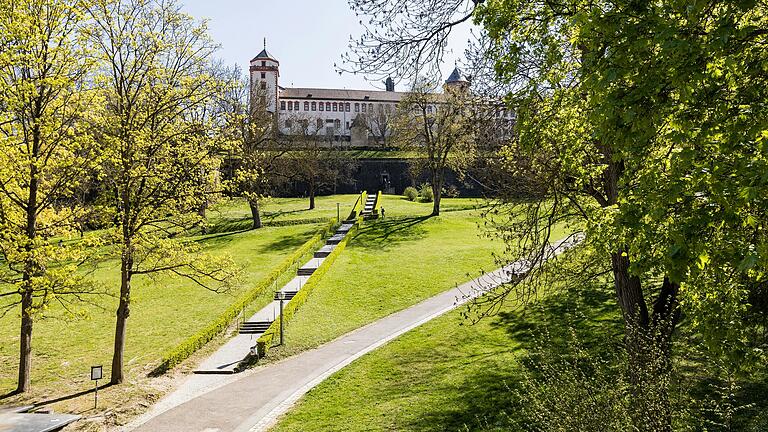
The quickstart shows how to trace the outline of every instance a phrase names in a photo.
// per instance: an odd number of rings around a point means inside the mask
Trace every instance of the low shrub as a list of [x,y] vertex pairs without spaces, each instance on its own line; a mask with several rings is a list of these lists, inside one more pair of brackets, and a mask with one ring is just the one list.
[[414,201],[418,198],[419,194],[418,190],[414,187],[410,186],[406,188],[405,189],[403,193],[404,197],[410,201]]
[[419,195],[421,203],[422,202],[431,202],[435,199],[434,198],[433,192],[430,184],[429,183],[425,183],[420,186],[419,191]]

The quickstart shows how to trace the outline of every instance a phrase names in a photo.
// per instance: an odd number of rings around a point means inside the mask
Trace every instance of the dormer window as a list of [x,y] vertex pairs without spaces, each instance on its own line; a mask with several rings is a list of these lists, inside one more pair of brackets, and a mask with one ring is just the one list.
[[262,61],[261,64],[262,67],[266,67],[266,61]]

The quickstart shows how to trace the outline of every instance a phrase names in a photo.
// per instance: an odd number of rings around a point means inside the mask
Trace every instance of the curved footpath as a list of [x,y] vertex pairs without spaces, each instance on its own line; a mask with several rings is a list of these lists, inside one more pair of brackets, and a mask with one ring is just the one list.
[[[192,390],[187,384],[187,390],[175,392],[159,402],[150,412],[128,425],[123,430],[162,432],[171,431],[204,432],[249,432],[266,430],[302,396],[331,375],[360,357],[408,331],[425,323],[508,281],[516,274],[525,273],[528,269],[526,263],[518,262],[492,272],[351,332],[327,344],[275,363],[256,368],[245,373],[224,378],[210,377],[190,377],[191,380],[207,379],[207,382],[196,381]],[[550,258],[566,250],[578,242],[578,237],[572,236],[569,241],[557,241],[551,248]]]

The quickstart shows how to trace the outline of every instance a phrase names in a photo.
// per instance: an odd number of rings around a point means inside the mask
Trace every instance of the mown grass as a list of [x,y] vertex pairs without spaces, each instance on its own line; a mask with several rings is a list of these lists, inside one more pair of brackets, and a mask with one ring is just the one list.
[[[197,237],[208,253],[230,255],[243,270],[241,281],[227,293],[216,293],[202,288],[187,280],[162,276],[154,279],[143,276],[134,277],[131,314],[129,319],[125,361],[128,383],[144,377],[159,361],[163,354],[217,316],[241,293],[270,272],[274,267],[312,236],[321,224],[313,223],[267,227],[251,231],[232,230]],[[92,388],[88,373],[91,365],[104,365],[104,375],[109,377],[117,300],[115,295],[119,290],[119,272],[116,262],[101,266],[93,275],[95,282],[113,295],[90,298],[94,305],[82,304],[76,308],[84,316],[75,318],[54,306],[47,314],[58,318],[38,320],[35,324],[33,342],[32,392],[10,401],[41,400],[63,396]],[[14,390],[18,363],[18,310],[0,318],[0,395]],[[336,201],[340,202],[342,211],[349,212],[354,196],[318,197],[316,210],[301,212],[308,220],[323,220],[336,215]],[[226,226],[239,218],[238,214],[250,214],[243,200],[233,200],[221,204],[209,212],[211,223]],[[292,218],[301,204],[298,200],[275,199],[268,206],[270,221],[278,222]],[[272,293],[268,292],[249,309],[248,313],[269,301]]]
[[480,217],[478,210],[465,210],[482,206],[482,201],[473,199],[447,199],[442,202],[443,211],[439,217],[428,217],[432,209],[432,203],[409,202],[399,196],[385,196],[382,206],[385,210],[385,219],[366,221],[305,304],[286,326],[286,343],[271,350],[268,359],[281,358],[319,345],[371,322],[412,305],[470,279],[482,270],[489,270],[495,267],[493,253],[501,252],[502,245],[485,237],[479,227]]
[[[608,346],[605,341],[614,338],[621,329],[618,315],[612,312],[610,290],[596,290],[587,295],[563,292],[545,297],[540,303],[524,308],[509,303],[497,316],[483,319],[474,325],[461,316],[461,309],[453,311],[418,328],[358,360],[309,392],[294,409],[281,419],[274,431],[320,430],[327,431],[415,430],[424,431],[492,430],[510,430],[517,403],[513,390],[523,378],[519,361],[527,351],[537,344],[537,335],[547,332],[554,345],[565,345],[571,327],[579,329],[592,328],[587,344]],[[591,310],[590,320],[580,313]],[[598,327],[591,327],[596,321],[600,323]]]

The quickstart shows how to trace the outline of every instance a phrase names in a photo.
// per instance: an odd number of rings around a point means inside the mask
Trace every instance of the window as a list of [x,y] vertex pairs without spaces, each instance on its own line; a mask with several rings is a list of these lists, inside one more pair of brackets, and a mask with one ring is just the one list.
[[428,106],[427,107],[427,112],[428,114],[432,114],[433,109],[431,105],[430,105]]
[[311,105],[311,109],[312,111],[316,111],[317,109],[317,104],[316,102],[312,102]]
[[377,107],[378,109],[378,113],[381,114],[383,113],[383,105],[379,104]]
[[266,83],[265,81],[261,81],[260,83],[260,87],[262,90],[266,90]]
[[266,73],[262,72],[261,73],[261,79],[266,79]]
[[262,67],[266,67],[266,61],[262,61],[261,64]]
[[334,112],[338,111],[338,107],[336,102],[333,102],[332,105],[332,109]]
[[319,111],[324,111],[324,103],[320,102],[319,105]]
[[351,109],[350,103],[345,103],[345,110],[346,112],[350,112],[350,107]]
[[362,112],[365,113],[366,111],[366,105],[364,102],[362,105]]
[[341,121],[338,119],[337,118],[334,122],[334,126],[336,129],[340,129],[341,127]]
[[347,121],[345,127],[346,125],[346,129],[349,129],[350,127],[350,123],[351,122]]
[[283,111],[287,110],[286,109],[286,103],[285,101],[281,101],[280,104],[280,109]]
[[304,111],[308,111],[309,109],[309,102],[305,101],[304,104]]
[[331,104],[330,102],[327,102],[325,103],[326,111],[331,111]]
[[385,106],[385,110],[387,114],[390,114],[392,110],[392,106],[388,104]]
[[293,103],[290,101],[288,101],[288,110],[291,111],[293,110]]
[[294,110],[299,111],[299,103],[300,102],[296,101],[294,103]]
[[290,119],[286,119],[285,122],[285,127],[289,129],[292,128],[292,121]]
[[322,129],[323,125],[323,120],[321,119],[317,119],[316,123],[316,127],[318,131],[319,130]]
[[369,112],[373,113],[372,112],[374,111],[373,104],[369,104],[368,107],[369,108]]
[[359,103],[355,103],[355,113],[360,112],[360,105]]

